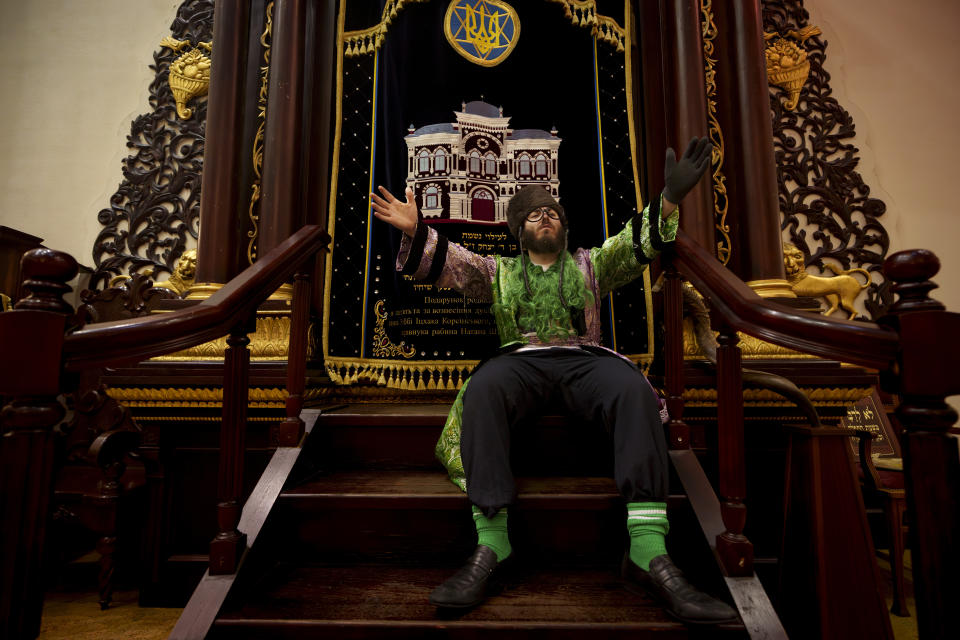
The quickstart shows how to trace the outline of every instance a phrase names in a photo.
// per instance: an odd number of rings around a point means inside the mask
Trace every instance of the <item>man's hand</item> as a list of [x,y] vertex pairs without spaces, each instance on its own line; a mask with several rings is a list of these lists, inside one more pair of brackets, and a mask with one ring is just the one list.
[[663,191],[664,205],[662,209],[665,218],[697,183],[711,163],[712,145],[707,137],[699,138],[693,137],[682,156],[678,161],[672,148],[667,148],[665,162],[665,187]]
[[416,230],[418,219],[418,212],[415,202],[413,188],[407,187],[405,191],[406,202],[402,202],[395,197],[383,186],[377,186],[383,197],[371,193],[371,197],[374,214],[377,218],[382,220],[401,230],[406,235],[412,237]]

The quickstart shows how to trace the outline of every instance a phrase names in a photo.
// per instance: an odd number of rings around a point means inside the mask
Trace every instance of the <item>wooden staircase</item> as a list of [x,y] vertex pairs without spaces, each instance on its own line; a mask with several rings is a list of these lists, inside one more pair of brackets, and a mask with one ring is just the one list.
[[[294,638],[517,637],[581,638],[586,637],[747,637],[741,624],[722,629],[691,630],[669,618],[653,600],[627,592],[616,573],[627,542],[623,504],[607,471],[609,454],[601,429],[587,434],[557,417],[547,417],[514,445],[519,498],[509,517],[516,562],[503,590],[481,606],[457,616],[444,615],[426,601],[431,590],[455,571],[472,550],[476,540],[467,498],[448,478],[431,454],[446,415],[447,405],[358,405],[333,408],[320,414],[290,480],[280,494],[258,542],[213,625],[209,638]],[[671,554],[701,586],[730,601],[699,527],[680,525],[670,535]],[[667,500],[672,519],[692,522],[685,495],[677,494]],[[541,442],[540,455],[533,455],[534,442]]]

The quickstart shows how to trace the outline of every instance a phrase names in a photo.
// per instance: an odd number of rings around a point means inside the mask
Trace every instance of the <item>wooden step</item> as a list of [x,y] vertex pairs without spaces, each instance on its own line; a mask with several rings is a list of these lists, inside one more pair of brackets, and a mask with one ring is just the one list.
[[[332,470],[365,469],[436,469],[440,466],[434,456],[434,449],[450,408],[449,404],[356,404],[327,409],[319,418],[314,447],[322,468]],[[556,415],[547,415],[534,423],[514,430],[512,446],[514,470],[519,475],[573,475],[577,476],[612,475],[612,447],[608,436],[603,429]]]
[[670,619],[652,600],[627,592],[613,569],[518,570],[511,576],[502,592],[489,598],[483,605],[459,615],[444,615],[427,602],[430,591],[454,572],[457,566],[429,568],[367,565],[357,566],[306,566],[286,565],[276,567],[257,583],[239,605],[228,602],[216,622],[210,638],[258,638],[284,639],[305,638],[369,639],[382,638],[474,638],[478,637],[566,639],[583,638],[688,638],[745,637],[741,627],[703,630],[699,635],[691,635],[684,626]]
[[[416,471],[353,471],[330,474],[282,491],[270,531],[272,546],[289,559],[328,560],[348,558],[354,561],[413,561],[438,556],[454,561],[468,556],[477,540],[467,497],[441,473]],[[545,564],[615,562],[627,543],[623,502],[612,479],[591,477],[518,478],[518,500],[510,512],[511,541],[519,550]],[[669,498],[668,508],[682,506],[687,501],[683,495]]]

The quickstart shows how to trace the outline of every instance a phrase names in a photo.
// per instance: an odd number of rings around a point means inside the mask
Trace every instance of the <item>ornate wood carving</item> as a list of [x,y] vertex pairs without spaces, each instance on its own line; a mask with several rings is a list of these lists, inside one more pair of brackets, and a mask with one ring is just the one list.
[[725,265],[729,263],[732,246],[730,235],[730,227],[727,221],[728,203],[724,164],[725,148],[723,134],[717,118],[717,103],[716,62],[715,42],[718,31],[714,18],[712,0],[701,0],[701,12],[706,90],[707,94],[708,126],[708,135],[713,145],[711,171],[712,179],[717,257]]
[[[845,269],[856,267],[864,268],[872,274],[865,305],[873,320],[881,316],[892,301],[889,284],[882,273],[881,266],[889,247],[889,237],[879,219],[886,212],[886,204],[870,195],[870,190],[856,170],[859,162],[857,147],[851,142],[856,130],[851,116],[831,94],[830,75],[824,68],[827,42],[820,36],[815,35],[806,40],[805,47],[810,65],[809,78],[802,89],[795,111],[785,108],[782,89],[771,87],[770,100],[773,122],[782,228],[789,231],[790,241],[804,253],[806,266],[815,265],[823,272],[825,259],[836,260]],[[763,0],[763,30],[785,36],[791,30],[799,31],[808,26],[809,15],[801,0]]]
[[83,290],[80,295],[82,303],[77,310],[77,323],[82,326],[86,324],[139,317],[147,314],[157,307],[160,300],[180,298],[175,292],[163,287],[155,287],[149,276],[136,273],[131,277],[100,291]]
[[[146,267],[152,267],[154,274],[172,271],[175,262],[187,247],[187,237],[198,237],[200,192],[207,104],[206,98],[195,98],[192,104],[194,111],[190,120],[181,120],[177,114],[177,103],[168,83],[170,64],[180,55],[169,48],[160,46],[154,54],[154,64],[150,67],[156,74],[150,86],[149,102],[153,110],[136,118],[132,123],[127,145],[131,152],[123,164],[123,180],[110,201],[110,207],[99,211],[98,220],[103,226],[94,243],[93,255],[96,268],[91,277],[91,287],[96,288],[113,276],[125,273],[132,274]],[[211,41],[212,36],[214,0],[184,0],[170,29],[174,38],[195,43]]]

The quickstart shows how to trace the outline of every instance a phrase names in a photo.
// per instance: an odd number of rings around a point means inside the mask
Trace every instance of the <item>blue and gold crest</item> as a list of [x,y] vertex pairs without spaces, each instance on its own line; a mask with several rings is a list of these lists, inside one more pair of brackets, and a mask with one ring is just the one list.
[[508,57],[517,43],[520,32],[520,23],[516,11],[507,3],[496,0],[454,0],[449,4],[444,21],[444,29],[448,42],[461,55],[475,64],[489,67],[496,66]]

